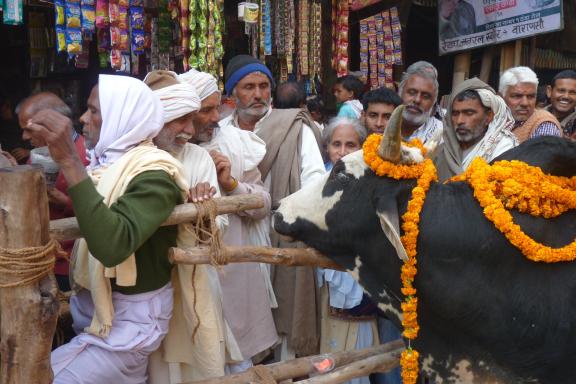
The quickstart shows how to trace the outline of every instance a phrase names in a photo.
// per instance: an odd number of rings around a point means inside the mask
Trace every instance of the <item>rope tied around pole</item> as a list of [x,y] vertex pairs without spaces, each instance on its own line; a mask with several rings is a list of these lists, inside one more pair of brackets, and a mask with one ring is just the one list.
[[214,200],[211,199],[200,203],[194,203],[198,211],[196,222],[194,227],[196,236],[200,244],[209,246],[209,252],[212,266],[222,266],[228,264],[228,259],[223,251],[223,246],[219,230],[216,224],[217,211],[217,206]]
[[26,285],[37,281],[52,272],[56,258],[55,254],[59,252],[60,244],[55,240],[51,238],[48,243],[42,246],[36,247],[29,247],[17,249],[7,248],[0,247],[0,288],[9,288]]

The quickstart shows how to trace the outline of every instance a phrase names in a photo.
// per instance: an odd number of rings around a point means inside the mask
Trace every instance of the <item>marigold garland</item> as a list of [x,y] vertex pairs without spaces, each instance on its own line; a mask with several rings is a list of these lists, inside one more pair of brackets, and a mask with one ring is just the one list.
[[[405,298],[401,305],[403,316],[402,324],[404,328],[403,336],[410,340],[417,338],[419,330],[417,319],[417,307],[418,303],[413,282],[417,272],[416,264],[417,246],[417,240],[419,231],[418,226],[420,219],[420,215],[430,183],[437,180],[436,170],[431,160],[427,158],[423,163],[407,165],[399,165],[386,161],[379,157],[377,152],[382,136],[377,134],[373,134],[368,137],[363,146],[365,163],[379,176],[385,176],[397,179],[417,179],[417,184],[413,189],[406,213],[402,217],[402,228],[405,234],[400,238],[408,256],[401,269],[402,292]],[[417,380],[419,371],[418,362],[419,353],[411,348],[409,341],[409,347],[402,353],[400,362],[402,369],[401,375],[404,384],[415,384]],[[407,145],[419,147],[424,155],[426,150],[419,141],[413,141]]]
[[515,224],[512,216],[507,209],[514,208],[521,212],[528,213],[534,216],[541,216],[547,218],[556,217],[570,209],[576,209],[576,177],[571,178],[546,175],[540,168],[531,166],[519,161],[500,161],[490,165],[480,158],[476,158],[462,175],[455,177],[451,181],[466,181],[471,185],[474,191],[474,195],[484,210],[484,214],[509,241],[513,245],[521,251],[524,256],[533,261],[547,263],[576,260],[576,240],[562,248],[552,248],[537,242],[523,232],[519,225]]

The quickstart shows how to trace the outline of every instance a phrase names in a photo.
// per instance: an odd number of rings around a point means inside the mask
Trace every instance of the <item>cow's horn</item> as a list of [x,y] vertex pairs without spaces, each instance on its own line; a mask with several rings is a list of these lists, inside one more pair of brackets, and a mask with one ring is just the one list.
[[401,135],[402,117],[404,109],[404,105],[400,105],[393,111],[383,135],[378,151],[379,156],[383,159],[395,163],[399,163],[401,158]]

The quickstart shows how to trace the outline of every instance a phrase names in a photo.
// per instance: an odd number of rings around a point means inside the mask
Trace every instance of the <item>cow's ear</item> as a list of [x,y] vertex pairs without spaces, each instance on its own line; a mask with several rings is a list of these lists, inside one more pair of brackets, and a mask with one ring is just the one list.
[[399,223],[400,221],[398,209],[395,199],[389,199],[379,198],[377,206],[376,213],[379,218],[380,224],[383,232],[395,249],[399,258],[404,261],[408,261],[408,256],[400,238],[400,228]]

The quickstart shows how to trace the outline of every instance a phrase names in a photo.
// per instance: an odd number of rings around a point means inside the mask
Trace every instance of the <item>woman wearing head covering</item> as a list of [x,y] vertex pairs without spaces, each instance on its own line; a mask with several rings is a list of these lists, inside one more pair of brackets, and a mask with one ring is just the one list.
[[176,245],[177,227],[160,227],[176,205],[182,202],[189,187],[182,177],[179,163],[167,153],[156,148],[151,141],[164,126],[164,114],[160,101],[144,83],[134,78],[106,75],[101,75],[88,100],[88,109],[80,118],[90,155],[89,172],[85,171],[76,154],[67,148],[72,145],[69,133],[70,121],[54,111],[42,111],[35,115],[27,128],[45,140],[55,161],[59,163],[69,185],[69,193],[83,238],[76,243],[72,264],[75,294],[71,299],[71,310],[78,335],[67,344],[53,351],[51,359],[56,383],[145,383],[149,354],[158,348],[167,331],[172,309],[171,265],[166,256],[169,247]]

